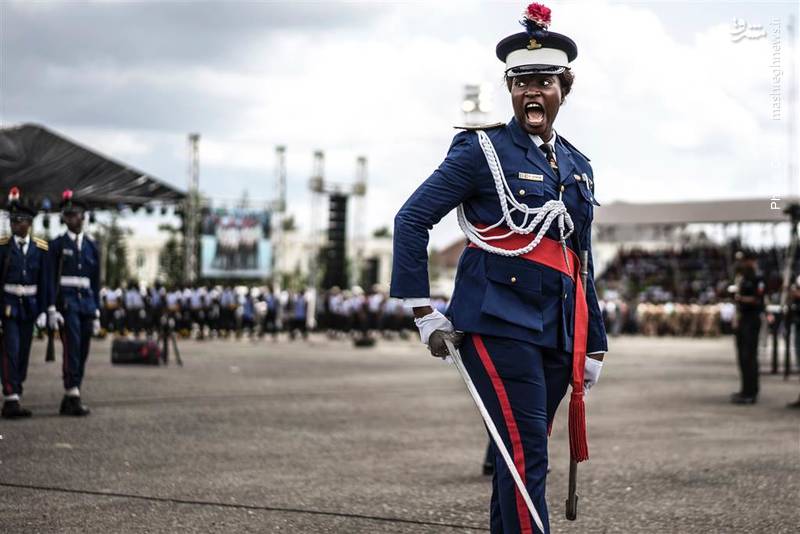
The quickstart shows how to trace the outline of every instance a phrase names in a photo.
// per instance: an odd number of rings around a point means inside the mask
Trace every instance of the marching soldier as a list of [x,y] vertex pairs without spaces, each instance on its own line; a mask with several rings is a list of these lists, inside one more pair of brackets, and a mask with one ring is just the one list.
[[[572,386],[569,407],[571,459],[578,461],[587,459],[583,392],[597,382],[608,343],[593,281],[591,225],[595,205],[593,172],[588,159],[552,127],[574,80],[569,64],[577,55],[577,47],[569,37],[548,31],[551,10],[535,2],[525,11],[523,23],[527,31],[504,38],[496,48],[498,58],[503,61],[514,114],[510,123],[468,128],[455,136],[445,161],[412,195],[395,217],[394,258],[391,293],[412,307],[421,336],[434,356],[445,357],[448,353],[444,340],[462,341],[461,358],[498,430],[537,512],[530,511],[497,447],[491,504],[491,533],[549,532],[545,494],[548,430],[568,385]],[[453,297],[445,315],[431,308],[427,267],[428,230],[453,208],[470,243],[460,258]],[[581,281],[578,253],[588,253],[588,281],[585,290]]]
[[1,417],[12,419],[32,416],[31,411],[21,406],[20,402],[28,367],[34,324],[41,330],[47,325],[47,313],[54,314],[50,261],[47,241],[30,236],[30,230],[36,210],[20,201],[18,188],[14,187],[10,191],[8,207],[12,236],[0,238],[0,261],[2,281],[2,364],[0,370],[4,400]]
[[67,231],[50,242],[50,251],[55,272],[56,295],[57,321],[61,324],[60,333],[63,346],[63,359],[62,374],[65,391],[59,414],[69,416],[87,416],[91,410],[81,402],[80,389],[84,376],[92,335],[99,331],[99,294],[100,288],[99,279],[100,255],[97,246],[84,232],[85,204],[74,198],[71,189],[63,193],[61,206],[62,221],[67,227]]
[[735,296],[737,311],[735,333],[737,360],[740,372],[741,384],[741,391],[731,394],[731,402],[735,404],[755,404],[759,390],[758,342],[761,327],[761,316],[764,309],[764,300],[765,284],[758,271],[757,255],[751,250],[737,252],[737,258],[740,262],[740,273],[737,280],[737,288]]

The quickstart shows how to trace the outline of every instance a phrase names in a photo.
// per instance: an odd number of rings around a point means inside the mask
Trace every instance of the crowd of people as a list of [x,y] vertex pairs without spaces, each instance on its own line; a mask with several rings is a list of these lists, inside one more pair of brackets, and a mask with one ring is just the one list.
[[[184,338],[193,337],[197,339],[237,337],[260,338],[266,336],[276,337],[283,332],[291,339],[308,336],[310,330],[325,331],[329,337],[365,337],[371,334],[378,334],[385,338],[399,337],[406,338],[416,329],[410,309],[403,306],[401,299],[390,298],[376,286],[367,292],[357,286],[346,290],[336,287],[319,294],[309,288],[276,290],[268,286],[198,286],[166,287],[160,284],[143,289],[134,280],[122,288],[103,287],[100,292],[101,310],[101,336],[111,334],[155,335],[166,328]],[[445,311],[447,301],[443,298],[436,298],[432,300],[438,309]]]
[[[701,337],[733,333],[736,311],[734,290],[737,273],[733,253],[741,248],[735,242],[727,246],[702,245],[673,250],[652,250],[635,249],[621,250],[598,277],[596,283],[601,299],[600,304],[609,334],[640,334],[652,336],[666,336],[675,335]],[[770,248],[753,252],[756,258],[757,268],[763,277],[765,302],[776,304],[780,301],[782,261],[782,249]]]
[[[357,286],[347,289],[335,288],[319,293],[307,288],[277,290],[263,285],[166,287],[160,284],[144,289],[134,280],[122,288],[102,288],[101,293],[101,333],[154,333],[167,324],[182,337],[275,337],[284,332],[292,339],[307,336],[310,330],[323,331],[331,337],[363,337],[373,332],[386,338],[397,337],[407,338],[415,329],[412,312],[399,299],[391,298],[378,286],[365,290]],[[736,311],[732,291],[736,270],[724,247],[701,246],[677,251],[649,251],[634,249],[621,251],[597,278],[599,303],[607,331],[612,335],[629,334],[704,337],[733,334]],[[779,251],[768,249],[757,253],[759,270],[764,273],[766,301],[776,303],[780,296]],[[445,297],[432,298],[432,305],[443,313],[448,303]]]

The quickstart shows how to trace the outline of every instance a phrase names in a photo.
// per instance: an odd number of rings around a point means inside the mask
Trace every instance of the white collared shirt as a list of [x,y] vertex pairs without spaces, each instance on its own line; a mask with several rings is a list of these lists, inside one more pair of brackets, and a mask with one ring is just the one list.
[[[552,136],[550,140],[546,142],[552,149],[553,153],[553,157],[557,160],[555,153],[555,145],[557,137],[555,130],[552,131]],[[529,138],[534,142],[537,147],[541,147],[541,145],[545,143],[539,135],[529,134]]]
[[84,233],[85,232],[81,232],[78,234],[76,234],[68,230],[67,229],[67,234],[69,238],[73,240],[76,243],[78,251],[80,252],[81,250]]
[[14,235],[14,238],[21,251],[23,255],[26,255],[27,253],[30,241],[30,236],[25,236],[27,237],[22,238],[18,236]]

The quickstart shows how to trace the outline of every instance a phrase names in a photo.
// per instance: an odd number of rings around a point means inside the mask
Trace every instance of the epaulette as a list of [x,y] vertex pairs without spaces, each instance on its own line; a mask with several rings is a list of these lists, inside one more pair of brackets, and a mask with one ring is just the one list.
[[46,251],[49,249],[49,245],[47,241],[43,239],[35,237],[33,237],[33,241],[37,247],[38,248],[42,250]]
[[3,236],[1,237],[0,238],[0,245],[6,245],[9,243],[10,237],[8,236]]
[[463,125],[459,126],[459,125],[454,126],[455,129],[458,129],[470,131],[483,130],[492,129],[505,126],[505,124],[501,122],[497,122],[495,123],[484,124],[476,125]]
[[584,158],[587,162],[591,159],[581,152],[569,142],[566,138],[559,134],[559,137],[562,142],[566,145],[573,151],[577,153]]

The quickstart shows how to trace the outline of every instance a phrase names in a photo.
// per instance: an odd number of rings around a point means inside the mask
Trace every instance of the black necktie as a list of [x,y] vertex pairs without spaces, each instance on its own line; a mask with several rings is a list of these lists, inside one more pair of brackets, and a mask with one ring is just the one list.
[[556,178],[559,179],[559,172],[558,167],[553,149],[551,145],[547,143],[543,143],[540,147],[553,171]]

